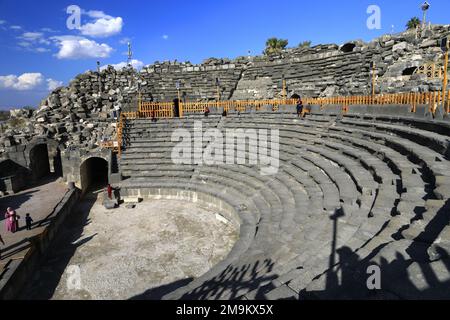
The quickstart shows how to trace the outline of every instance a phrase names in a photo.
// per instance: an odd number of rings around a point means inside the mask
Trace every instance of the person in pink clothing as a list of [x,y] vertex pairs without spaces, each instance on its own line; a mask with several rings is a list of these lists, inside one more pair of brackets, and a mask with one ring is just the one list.
[[17,215],[15,211],[11,208],[9,207],[8,206],[7,211],[5,214],[6,223],[6,227],[7,231],[14,233],[17,231]]

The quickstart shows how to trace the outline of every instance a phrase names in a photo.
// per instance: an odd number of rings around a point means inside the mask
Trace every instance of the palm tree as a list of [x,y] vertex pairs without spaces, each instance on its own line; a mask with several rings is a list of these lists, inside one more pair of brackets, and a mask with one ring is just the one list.
[[406,25],[408,31],[409,30],[416,29],[421,24],[421,20],[417,17],[413,17],[408,21]]
[[266,42],[266,47],[264,51],[264,54],[268,55],[280,53],[283,49],[285,49],[288,44],[288,40],[280,39],[274,37],[269,39]]
[[310,48],[312,42],[310,41],[304,41],[300,43],[298,47],[301,48]]

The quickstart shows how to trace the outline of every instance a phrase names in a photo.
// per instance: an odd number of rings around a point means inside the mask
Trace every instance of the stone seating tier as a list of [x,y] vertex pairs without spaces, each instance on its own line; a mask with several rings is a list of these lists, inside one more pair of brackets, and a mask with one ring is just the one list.
[[[235,209],[241,220],[240,239],[229,256],[203,276],[168,294],[163,298],[221,299],[238,298],[251,299],[356,297],[361,298],[371,297],[371,293],[355,280],[338,285],[339,281],[330,284],[330,276],[339,277],[337,269],[347,267],[358,275],[365,273],[369,263],[392,263],[401,256],[410,275],[408,282],[419,285],[427,266],[437,270],[439,279],[448,279],[450,271],[439,267],[438,262],[449,260],[442,253],[442,249],[450,251],[450,234],[448,202],[450,194],[449,134],[441,134],[446,125],[413,118],[340,116],[331,114],[312,114],[300,119],[291,114],[267,113],[258,114],[244,113],[225,117],[191,117],[154,123],[146,119],[128,120],[126,135],[126,147],[120,161],[120,168],[125,179],[121,184],[123,194],[134,196],[168,189],[207,193],[213,198],[222,199]],[[194,120],[202,120],[203,134],[208,128],[229,129],[279,129],[279,171],[273,176],[260,175],[261,166],[248,164],[251,155],[248,149],[238,158],[247,164],[181,165],[172,163],[171,152],[176,143],[170,138],[174,129],[183,128],[193,132]],[[414,292],[389,284],[389,290],[377,292],[378,298],[419,298],[427,292]],[[387,274],[399,284],[408,281],[398,276],[399,271],[394,268]],[[194,153],[201,155],[210,142],[206,140]],[[248,139],[249,145],[258,145],[258,140]],[[233,280],[240,275],[238,284]]]

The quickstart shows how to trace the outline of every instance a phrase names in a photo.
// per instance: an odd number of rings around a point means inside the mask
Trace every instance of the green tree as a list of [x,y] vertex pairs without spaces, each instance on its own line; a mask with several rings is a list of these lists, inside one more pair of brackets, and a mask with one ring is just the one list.
[[311,47],[311,43],[313,42],[310,41],[305,41],[301,42],[298,46],[300,48],[309,48]]
[[275,37],[271,38],[266,41],[266,47],[264,51],[264,54],[267,55],[275,54],[279,53],[284,49],[286,48],[288,44],[288,40],[283,39],[279,39]]
[[421,20],[417,17],[413,17],[407,22],[406,26],[408,30],[416,29],[421,24]]

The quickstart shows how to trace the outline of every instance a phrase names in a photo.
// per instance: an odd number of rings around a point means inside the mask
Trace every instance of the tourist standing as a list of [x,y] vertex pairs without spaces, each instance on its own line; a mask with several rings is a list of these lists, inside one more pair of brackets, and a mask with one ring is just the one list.
[[114,110],[115,116],[116,119],[120,119],[121,107],[121,106],[122,105],[118,104],[114,106]]
[[205,117],[209,117],[208,116],[210,112],[210,110],[208,106],[206,106],[205,109],[204,113]]
[[19,231],[20,227],[19,226],[19,219],[21,218],[20,216],[16,214],[15,217],[16,231]]
[[299,97],[297,101],[297,114],[299,118],[302,114],[303,110],[303,103],[301,98]]
[[17,215],[15,211],[11,208],[9,207],[8,206],[7,211],[5,214],[6,230],[10,232],[14,233],[17,231],[18,227]]

